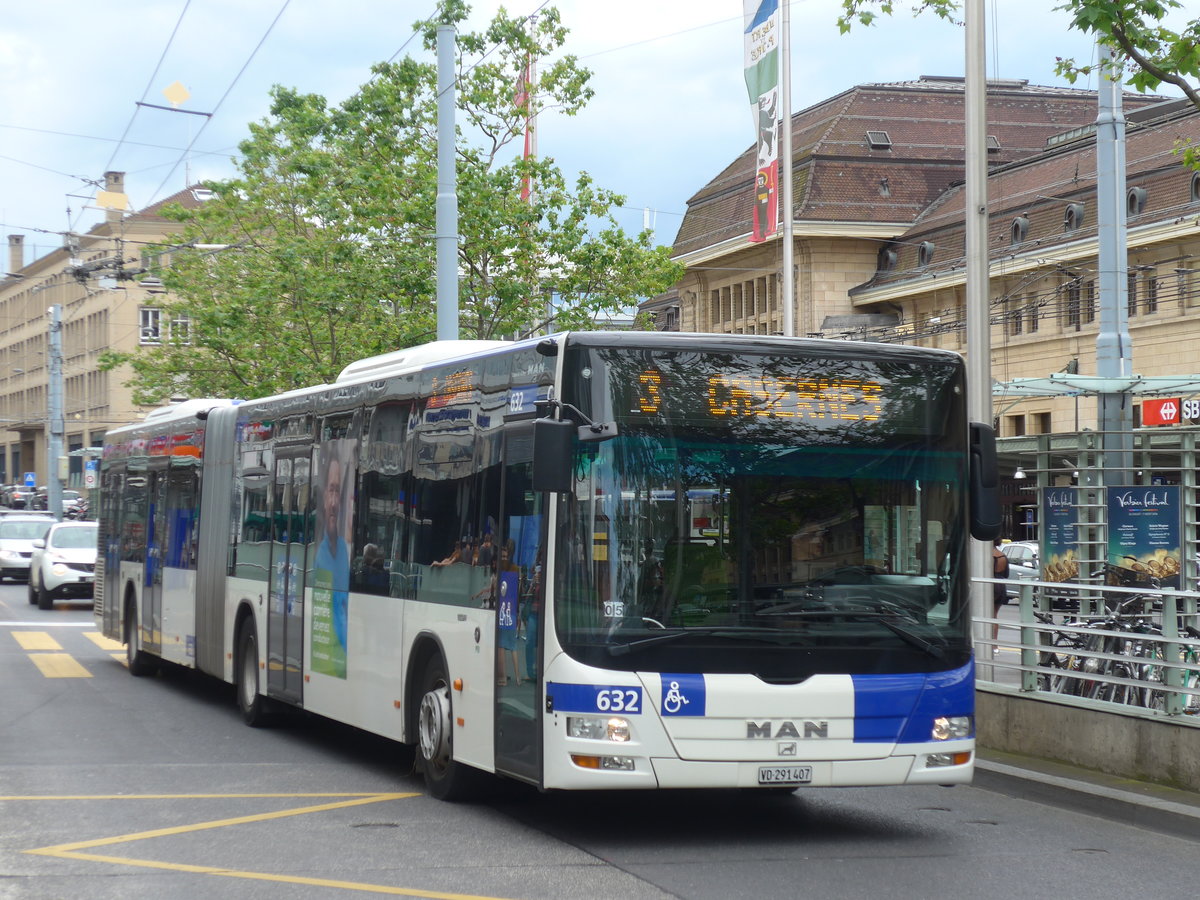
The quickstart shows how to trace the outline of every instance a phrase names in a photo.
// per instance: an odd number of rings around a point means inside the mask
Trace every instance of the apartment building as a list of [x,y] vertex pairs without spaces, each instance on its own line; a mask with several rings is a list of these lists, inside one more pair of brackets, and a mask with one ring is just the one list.
[[[47,449],[49,307],[61,306],[63,360],[65,485],[74,488],[83,487],[87,448],[101,446],[105,430],[140,418],[146,410],[135,405],[122,382],[129,376],[121,370],[102,371],[98,363],[103,350],[128,350],[162,341],[172,324],[164,321],[155,300],[161,296],[161,284],[153,277],[151,247],[178,231],[178,226],[158,215],[169,202],[189,206],[202,202],[205,193],[190,188],[144,210],[106,209],[103,220],[85,233],[64,234],[62,247],[26,263],[23,235],[9,235],[7,267],[0,282],[0,433],[0,483],[20,482],[32,472],[38,485],[45,484],[50,470]],[[120,204],[125,195],[123,172],[107,172],[104,196]]]

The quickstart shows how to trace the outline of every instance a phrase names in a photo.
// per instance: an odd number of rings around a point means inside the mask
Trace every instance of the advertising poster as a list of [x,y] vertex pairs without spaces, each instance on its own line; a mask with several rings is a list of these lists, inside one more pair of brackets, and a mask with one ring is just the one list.
[[323,442],[319,447],[319,467],[316,487],[319,509],[312,603],[313,608],[310,637],[312,668],[314,672],[340,678],[346,678],[348,601],[350,573],[349,530],[353,517],[354,460],[357,456],[357,442],[351,439],[336,439]]
[[1073,487],[1045,488],[1042,496],[1040,557],[1041,563],[1041,580],[1049,582],[1064,582],[1076,579],[1079,572],[1076,524],[1077,520],[1077,489]]
[[1111,568],[1108,583],[1123,586],[1147,586],[1180,587],[1181,531],[1180,488],[1176,485],[1112,487],[1107,489],[1108,527],[1108,562]]

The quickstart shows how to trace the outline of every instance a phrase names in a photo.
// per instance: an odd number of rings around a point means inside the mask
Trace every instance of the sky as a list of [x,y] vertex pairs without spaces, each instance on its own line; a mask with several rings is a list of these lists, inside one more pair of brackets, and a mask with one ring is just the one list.
[[[26,234],[26,264],[61,245],[63,231],[85,231],[104,217],[90,202],[106,170],[124,171],[131,208],[141,209],[201,179],[232,177],[237,145],[268,112],[270,87],[279,84],[341,103],[370,77],[370,66],[400,54],[424,55],[412,26],[434,12],[434,0],[114,0],[102,3],[65,0],[59,3],[7,3],[0,22],[0,234]],[[588,171],[598,185],[627,196],[617,221],[630,232],[650,223],[660,244],[673,242],[689,198],[753,142],[752,120],[743,77],[742,9],[736,0],[553,0],[571,33],[564,47],[593,72],[594,100],[574,118],[547,113],[539,124],[539,151],[568,172]],[[909,81],[924,75],[963,75],[964,29],[927,15],[914,18],[902,1],[894,18],[840,36],[837,0],[792,0],[792,107],[797,112],[861,83]],[[1049,9],[1054,0],[986,0],[987,77],[1025,79],[1037,84],[1066,84],[1053,74],[1056,56],[1092,59],[1092,41],[1068,28],[1067,15]],[[213,114],[208,118],[136,105],[172,105],[162,92],[177,81],[191,95],[178,108]],[[475,2],[469,27],[481,27],[500,6],[493,0]],[[532,14],[542,0],[508,0],[509,14]]]

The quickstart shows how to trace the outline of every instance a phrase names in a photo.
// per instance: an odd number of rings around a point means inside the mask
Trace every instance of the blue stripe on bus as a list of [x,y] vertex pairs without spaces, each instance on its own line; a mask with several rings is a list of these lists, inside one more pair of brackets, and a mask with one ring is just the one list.
[[630,685],[603,685],[548,682],[546,687],[547,697],[554,712],[570,712],[611,714],[616,713],[640,715],[643,711],[643,693],[641,687]]
[[852,675],[855,705],[854,742],[921,743],[929,741],[933,718],[940,716],[974,715],[974,664],[973,660],[960,669],[928,674],[878,675]]

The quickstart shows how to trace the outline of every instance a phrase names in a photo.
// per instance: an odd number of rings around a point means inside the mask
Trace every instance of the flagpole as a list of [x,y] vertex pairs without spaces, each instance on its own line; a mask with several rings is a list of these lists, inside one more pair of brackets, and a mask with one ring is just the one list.
[[782,121],[780,148],[782,182],[781,186],[782,244],[782,276],[783,334],[790,337],[795,335],[793,219],[792,178],[793,163],[792,154],[790,57],[790,0],[782,0],[780,101]]

